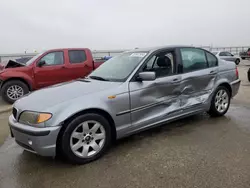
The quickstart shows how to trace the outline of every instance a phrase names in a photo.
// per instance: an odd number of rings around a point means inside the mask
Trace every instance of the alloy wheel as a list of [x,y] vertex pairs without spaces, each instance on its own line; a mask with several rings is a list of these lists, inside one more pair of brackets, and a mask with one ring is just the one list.
[[228,93],[224,90],[222,89],[218,91],[215,98],[215,106],[217,111],[221,113],[222,113],[227,110],[229,103],[229,98]]
[[92,157],[101,151],[101,150],[105,143],[106,139],[106,133],[104,127],[99,122],[95,121],[90,121],[90,120],[82,123],[77,126],[72,133],[70,139],[70,147],[73,153],[77,156],[81,158],[87,158]]
[[10,86],[7,90],[7,96],[12,100],[16,100],[23,96],[24,95],[24,91],[23,88],[17,85],[14,85]]

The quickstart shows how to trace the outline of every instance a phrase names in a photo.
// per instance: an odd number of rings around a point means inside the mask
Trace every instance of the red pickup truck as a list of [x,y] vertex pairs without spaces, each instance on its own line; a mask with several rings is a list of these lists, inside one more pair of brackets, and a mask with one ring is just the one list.
[[25,63],[16,62],[11,60],[6,63],[2,63],[0,66],[0,81],[1,95],[4,100],[9,103],[13,103],[19,98],[31,91],[35,90],[52,85],[76,79],[81,77],[85,77],[100,65],[104,61],[96,62],[94,61],[90,50],[86,48],[73,48],[69,49],[55,49],[44,52],[37,55]]

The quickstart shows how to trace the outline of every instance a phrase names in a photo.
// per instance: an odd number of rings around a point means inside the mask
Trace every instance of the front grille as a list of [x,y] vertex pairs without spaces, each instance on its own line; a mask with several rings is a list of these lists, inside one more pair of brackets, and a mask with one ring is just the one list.
[[12,109],[12,113],[15,119],[17,120],[17,110],[18,109],[14,108]]

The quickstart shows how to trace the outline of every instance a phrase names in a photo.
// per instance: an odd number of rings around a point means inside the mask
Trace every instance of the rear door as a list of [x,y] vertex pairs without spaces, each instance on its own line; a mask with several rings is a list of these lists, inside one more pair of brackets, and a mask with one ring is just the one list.
[[[66,81],[67,81],[67,70],[65,66],[65,55],[64,51],[53,51],[45,54],[37,61],[35,66],[34,67],[34,75],[35,81],[37,88],[40,88],[48,86]],[[45,61],[45,65],[44,65],[41,67],[40,68],[37,64],[41,61]]]
[[68,72],[70,80],[71,79],[76,79],[80,77],[84,77],[91,73],[93,69],[93,62],[89,62],[92,60],[92,57],[88,57],[88,53],[83,49],[77,49],[72,50],[68,50],[68,63],[67,67],[71,70]]
[[132,124],[134,129],[140,129],[151,124],[161,121],[177,113],[180,107],[180,101],[178,97],[180,93],[179,86],[181,79],[181,75],[176,75],[176,62],[175,51],[164,51],[153,55],[153,56],[148,59],[139,72],[148,71],[154,71],[156,74],[156,79],[153,81],[139,81],[133,80],[129,83],[129,87],[131,106],[131,116]]
[[180,70],[182,75],[181,88],[181,108],[185,111],[189,112],[191,109],[194,110],[202,108],[205,108],[214,86],[218,71],[218,61],[216,57],[211,53],[202,49],[194,48],[180,48],[180,52],[182,67]]

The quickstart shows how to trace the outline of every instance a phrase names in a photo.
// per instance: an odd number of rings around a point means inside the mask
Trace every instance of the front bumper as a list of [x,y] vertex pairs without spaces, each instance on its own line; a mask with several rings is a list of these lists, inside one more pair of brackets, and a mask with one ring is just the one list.
[[233,97],[238,93],[241,81],[242,80],[237,79],[239,80],[236,80],[232,82],[231,81],[232,95],[231,97]]
[[9,125],[12,133],[18,145],[19,145],[24,148],[24,149],[33,153],[35,153],[42,156],[49,156],[54,157],[56,154],[56,143],[57,137],[61,128],[60,126],[41,128],[33,127],[19,123],[14,118],[12,114],[9,118]]

